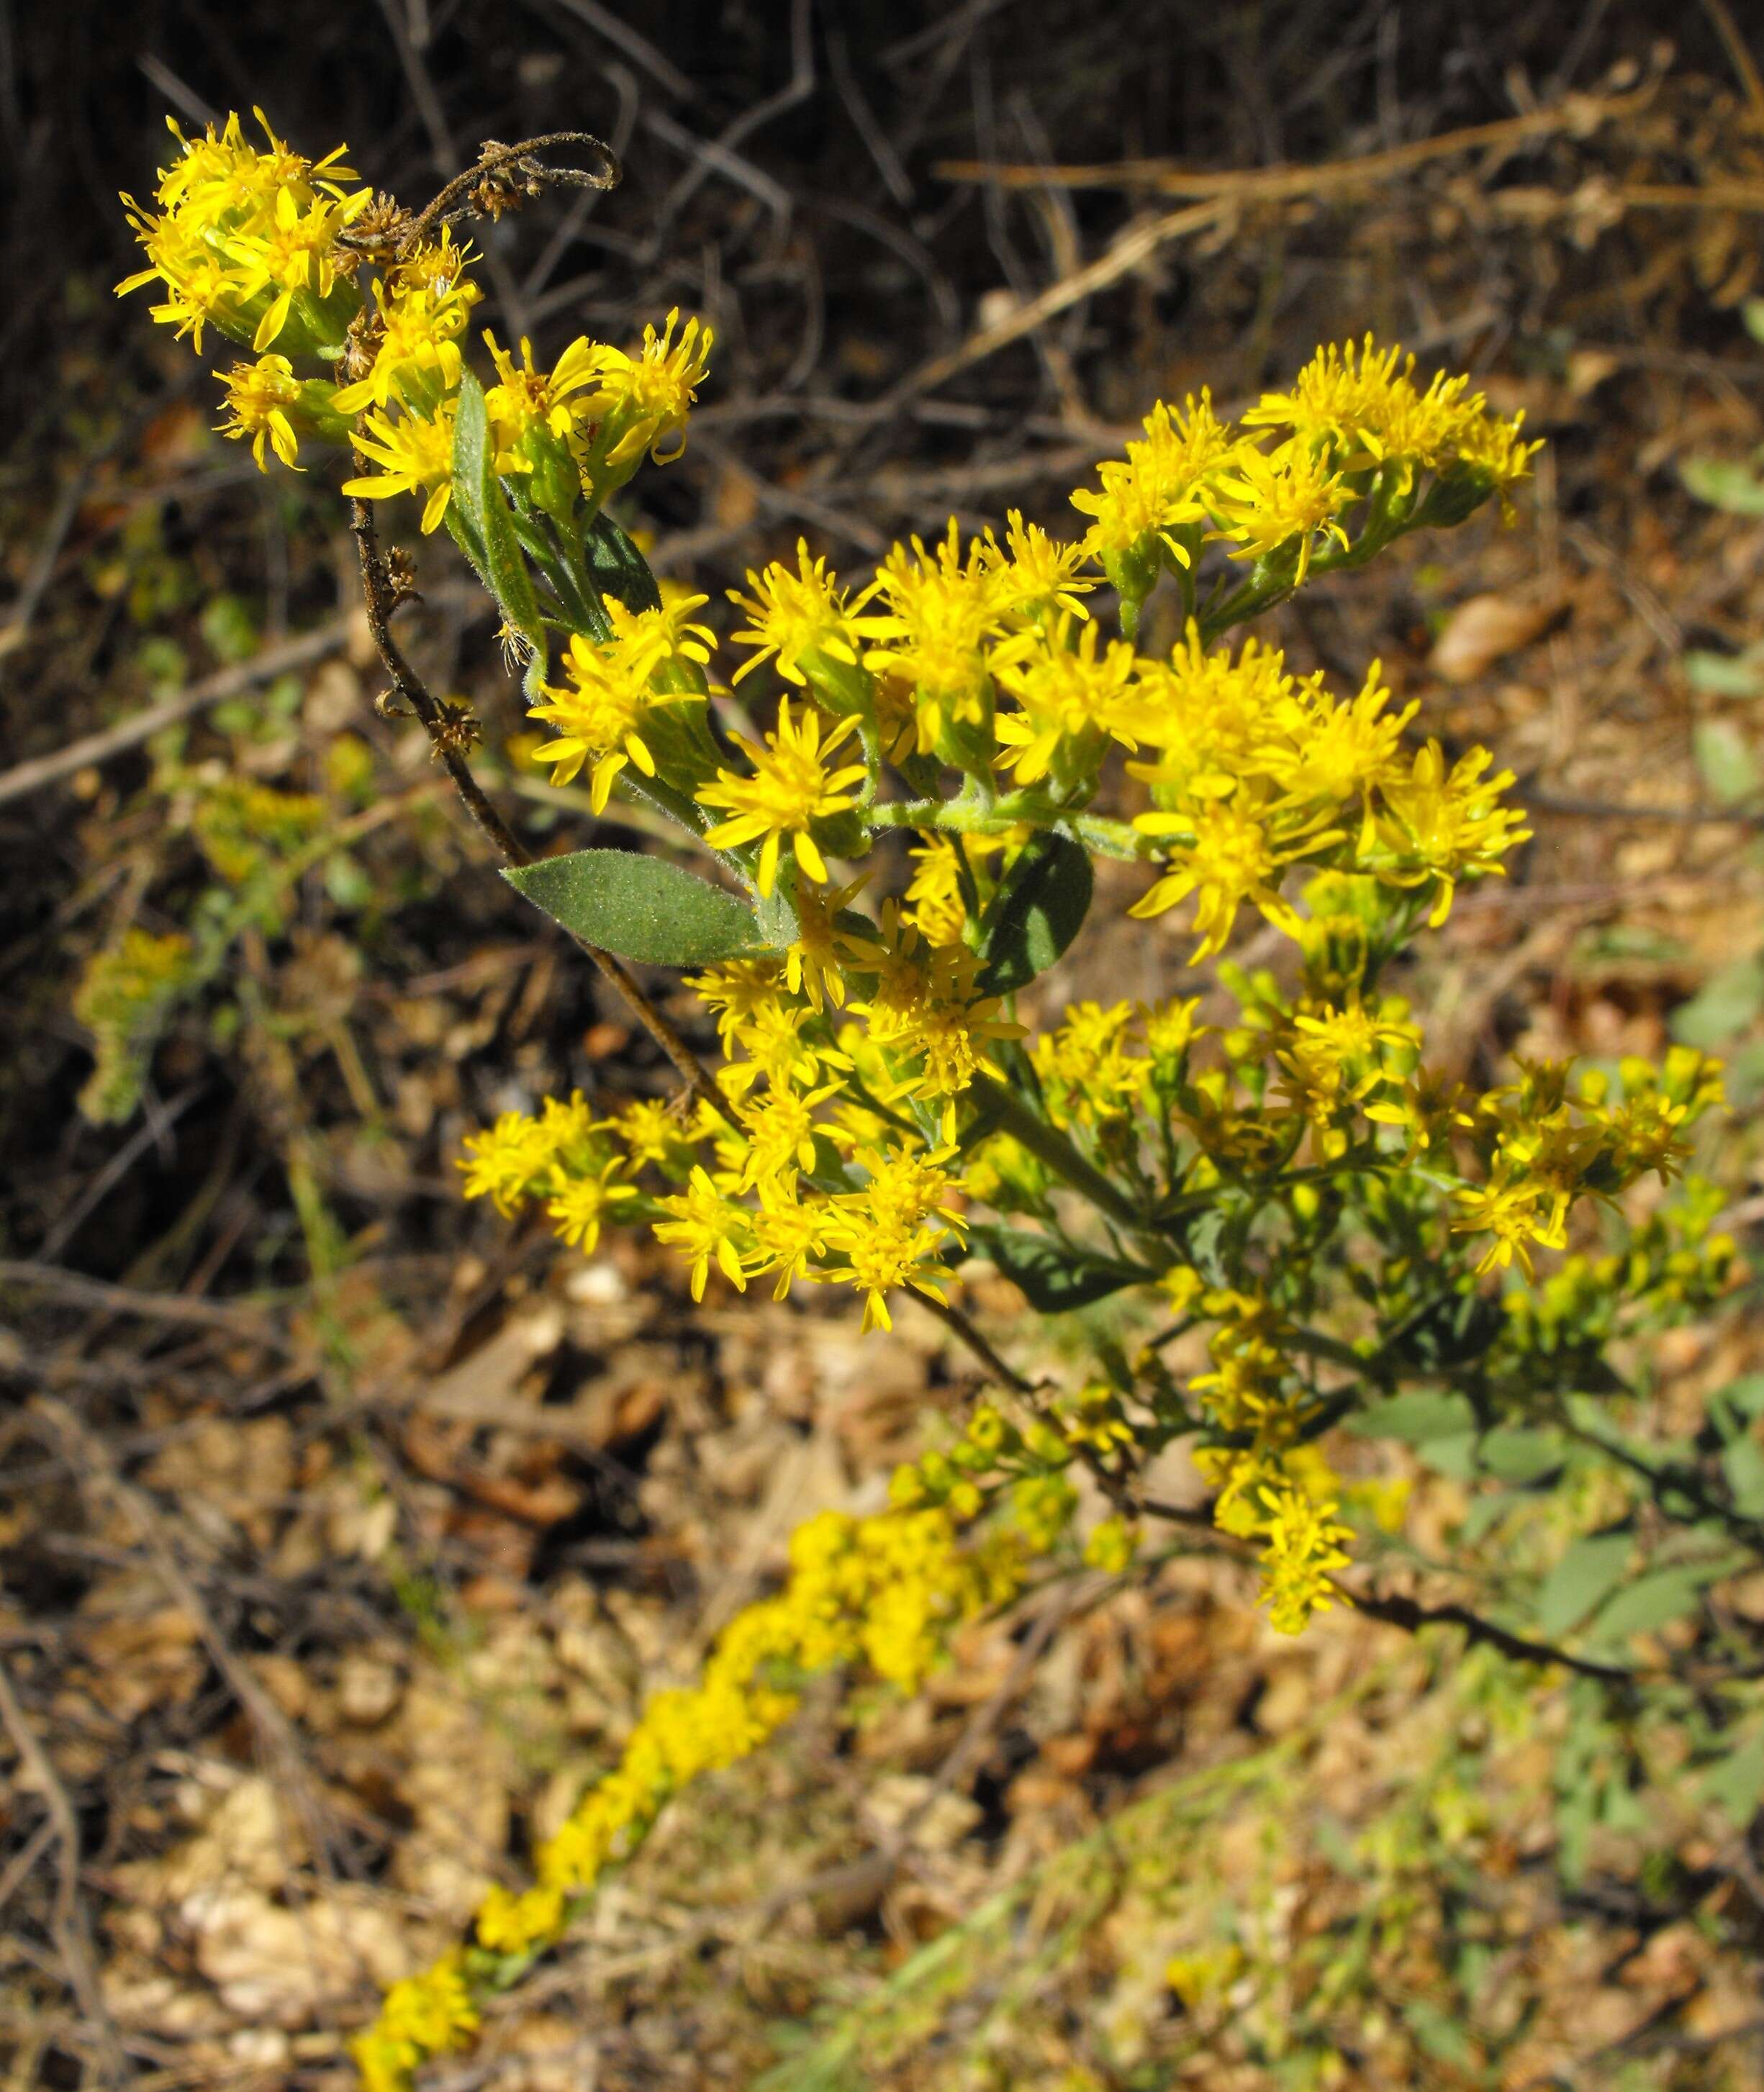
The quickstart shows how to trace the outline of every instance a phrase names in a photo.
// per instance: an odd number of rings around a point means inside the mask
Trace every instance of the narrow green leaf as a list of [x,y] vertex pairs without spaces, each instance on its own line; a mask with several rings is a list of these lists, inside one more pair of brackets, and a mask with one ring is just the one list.
[[610,595],[634,612],[660,607],[660,595],[655,579],[641,551],[621,527],[608,516],[599,517],[584,542],[590,573],[594,585],[603,595]]
[[484,542],[491,582],[508,623],[537,646],[543,642],[543,628],[535,591],[515,530],[510,508],[493,473],[487,476],[482,496]]
[[995,995],[1014,992],[1052,966],[1073,940],[1087,914],[1094,887],[1089,854],[1078,842],[1053,831],[1037,835],[1018,854],[1006,871],[981,926],[981,950],[985,962],[977,983],[983,993]]
[[1624,1574],[1633,1547],[1630,1535],[1619,1532],[1583,1537],[1572,1542],[1545,1579],[1538,1593],[1536,1617],[1539,1632],[1552,1639],[1576,1626],[1614,1589]]
[[469,370],[462,370],[455,424],[453,452],[453,494],[468,534],[481,551],[475,561],[496,598],[507,622],[536,645],[543,644],[543,629],[537,600],[516,533],[513,518],[494,469],[494,440],[489,427],[482,386]]
[[1758,1731],[1707,1766],[1697,1783],[1702,1794],[1723,1809],[1738,1826],[1748,1826],[1764,1796],[1764,1731]]
[[1755,1419],[1764,1415],[1764,1372],[1743,1375],[1721,1390],[1722,1398],[1730,1407],[1749,1418]]
[[1559,1433],[1518,1427],[1502,1427],[1485,1435],[1479,1447],[1479,1462],[1484,1471],[1502,1480],[1521,1485],[1534,1482],[1563,1466],[1566,1455],[1565,1442]]
[[1687,1565],[1649,1571],[1622,1590],[1602,1608],[1595,1623],[1595,1632],[1601,1640],[1616,1640],[1639,1632],[1649,1632],[1689,1614],[1699,1606],[1703,1588],[1713,1579],[1707,1567]]
[[1711,1051],[1720,1048],[1747,1029],[1764,1008],[1764,964],[1753,956],[1732,962],[1713,973],[1693,996],[1673,1012],[1668,1024],[1672,1037],[1680,1044]]
[[775,885],[771,896],[754,896],[752,904],[759,936],[768,949],[783,950],[796,940],[801,927],[795,906],[781,883]]
[[1698,722],[1693,733],[1693,749],[1698,771],[1712,794],[1723,804],[1732,804],[1754,794],[1759,788],[1759,770],[1749,737],[1733,721],[1717,718]]
[[1735,1508],[1747,1518],[1764,1515],[1764,1446],[1753,1437],[1748,1436],[1738,1438],[1727,1447],[1723,1456],[1723,1470]]
[[743,901],[664,859],[630,851],[587,849],[505,871],[504,877],[539,908],[590,943],[638,962],[681,968],[705,965],[763,949],[755,918]]
[[1764,692],[1764,651],[1753,646],[1734,655],[1699,650],[1688,651],[1681,659],[1688,683],[1701,695],[1752,698]]
[[491,443],[482,388],[470,369],[462,370],[456,413],[453,445],[453,498],[479,541],[482,542],[482,490],[486,472],[491,458]]
[[984,1224],[971,1227],[975,1247],[993,1261],[1001,1273],[1021,1289],[1032,1307],[1040,1313],[1063,1313],[1098,1301],[1143,1280],[1143,1274],[1101,1259],[1074,1253],[1048,1237],[997,1225]]
[[1438,1440],[1463,1437],[1475,1431],[1476,1415],[1468,1398],[1458,1393],[1419,1389],[1362,1411],[1347,1420],[1345,1428],[1360,1436],[1390,1437],[1416,1447]]
[[1694,497],[1729,512],[1748,516],[1764,516],[1764,480],[1752,466],[1739,460],[1694,457],[1684,460],[1680,469],[1686,487]]

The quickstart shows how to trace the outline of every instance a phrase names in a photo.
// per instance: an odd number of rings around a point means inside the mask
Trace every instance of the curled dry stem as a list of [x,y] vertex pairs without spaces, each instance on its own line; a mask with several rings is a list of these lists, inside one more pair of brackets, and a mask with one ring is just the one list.
[[[405,253],[422,243],[437,223],[483,210],[496,215],[495,199],[500,195],[503,208],[549,185],[610,190],[623,179],[620,162],[610,147],[595,136],[583,131],[567,130],[534,136],[512,145],[486,140],[481,147],[478,160],[446,184],[411,223],[400,245]],[[568,145],[587,146],[599,159],[599,169],[548,167],[534,156],[542,152]]]

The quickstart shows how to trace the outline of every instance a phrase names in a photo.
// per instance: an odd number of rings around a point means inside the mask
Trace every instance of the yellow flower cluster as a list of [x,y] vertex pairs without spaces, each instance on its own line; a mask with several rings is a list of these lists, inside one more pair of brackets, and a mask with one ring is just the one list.
[[192,140],[167,119],[181,153],[159,175],[154,213],[125,195],[122,201],[149,265],[118,286],[120,293],[158,282],[166,293],[152,317],[191,338],[198,353],[208,325],[262,352],[281,341],[291,353],[336,353],[360,301],[352,283],[357,258],[339,238],[370,203],[371,191],[347,186],[357,178],[344,162],[344,146],[312,163],[275,136],[260,110],[255,112],[266,142],[262,149],[247,142],[236,113]]
[[[452,496],[456,404],[464,365],[461,341],[481,293],[469,272],[476,256],[443,225],[438,237],[418,237],[410,215],[355,182],[342,148],[310,162],[275,136],[259,110],[265,146],[249,144],[236,114],[191,138],[171,124],[180,152],[159,175],[153,210],[123,200],[149,265],[118,285],[119,295],[153,283],[165,291],[152,314],[201,348],[206,326],[250,346],[257,358],[225,377],[226,436],[249,442],[261,469],[268,450],[295,469],[302,436],[351,445],[365,465],[344,491],[370,499],[409,493],[420,497],[426,534],[447,517]],[[694,389],[706,376],[711,332],[674,312],[632,352],[578,338],[547,371],[535,368],[530,344],[522,341],[519,361],[486,334],[498,382],[485,395],[497,472],[517,477],[541,510],[564,520],[580,499],[591,515],[647,456],[659,463],[679,455]],[[333,365],[334,375],[301,379],[294,365],[305,357]]]
[[99,952],[88,962],[72,1004],[76,1020],[93,1035],[96,1067],[81,1093],[80,1107],[87,1117],[102,1122],[127,1117],[138,1098],[151,1044],[196,969],[192,939],[180,932],[158,935],[131,927],[114,946]]
[[725,1627],[696,1684],[653,1693],[612,1770],[588,1790],[567,1820],[536,1852],[534,1886],[518,1893],[493,1887],[475,1916],[475,1946],[452,1951],[427,1971],[392,1986],[374,2023],[351,2045],[367,2092],[403,2092],[423,2061],[463,2046],[478,2024],[478,1999],[509,1964],[555,1943],[605,1870],[637,1850],[668,1801],[697,1778],[752,1753],[795,1711],[802,1677],[835,1666],[861,1665],[904,1691],[913,1691],[941,1656],[956,1626],[1016,1595],[1030,1557],[1021,1532],[1004,1524],[965,1538],[962,1516],[953,1506],[890,1511],[863,1519],[828,1511],[806,1522],[791,1536],[789,1575],[780,1593],[746,1608]]

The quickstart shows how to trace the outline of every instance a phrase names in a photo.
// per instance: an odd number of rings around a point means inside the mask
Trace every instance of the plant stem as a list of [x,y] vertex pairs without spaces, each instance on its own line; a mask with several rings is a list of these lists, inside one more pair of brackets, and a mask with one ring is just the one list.
[[1080,1192],[1102,1212],[1136,1234],[1147,1232],[1146,1217],[1107,1176],[1089,1162],[1067,1136],[1035,1115],[1010,1088],[983,1075],[975,1078],[971,1093],[977,1103],[993,1113],[1001,1129],[1008,1132],[1072,1188]]
[[[473,776],[453,721],[407,662],[389,629],[395,598],[371,512],[365,501],[354,497],[351,503],[352,527],[357,538],[367,615],[374,643],[396,692],[423,727],[472,818],[507,864],[521,867],[531,862],[531,854],[508,828]],[[581,938],[573,938],[674,1066],[690,1094],[726,1118],[725,1102],[706,1068],[674,1027],[651,1002],[616,957]],[[357,453],[357,470],[365,473],[368,466]]]

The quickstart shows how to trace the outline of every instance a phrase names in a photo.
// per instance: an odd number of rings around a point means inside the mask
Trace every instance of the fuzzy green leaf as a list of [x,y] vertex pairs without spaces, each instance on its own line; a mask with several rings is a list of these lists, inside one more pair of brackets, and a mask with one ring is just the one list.
[[494,442],[489,427],[482,387],[469,369],[462,373],[454,433],[454,498],[482,551],[484,574],[508,624],[536,645],[543,644],[543,628],[535,593],[518,539],[512,515],[494,469]]
[[598,518],[584,541],[589,569],[595,587],[603,595],[611,596],[633,612],[660,607],[660,595],[655,577],[640,551],[621,527],[609,517],[603,514]]
[[1345,1428],[1358,1435],[1390,1437],[1416,1447],[1440,1440],[1461,1437],[1473,1432],[1476,1419],[1467,1397],[1453,1392],[1420,1390],[1407,1393],[1363,1411],[1347,1420]]
[[1014,992],[1051,966],[1074,938],[1090,907],[1094,880],[1088,854],[1079,843],[1055,832],[1038,835],[1020,852],[1006,872],[981,924],[981,950],[985,962],[977,983],[983,993],[993,995]]
[[586,849],[505,871],[504,877],[539,908],[588,942],[637,962],[681,968],[708,964],[754,952],[764,947],[754,914],[744,902],[663,858],[617,849]]
[[1537,1602],[1536,1619],[1539,1632],[1552,1639],[1574,1627],[1615,1588],[1625,1571],[1633,1547],[1630,1535],[1617,1532],[1582,1537],[1572,1542],[1542,1582]]
[[1687,489],[1694,497],[1727,512],[1745,516],[1764,516],[1764,480],[1753,465],[1737,460],[1694,456],[1683,461],[1680,470]]
[[1649,1632],[1688,1615],[1700,1606],[1703,1588],[1714,1578],[1710,1568],[1691,1564],[1650,1571],[1623,1589],[1603,1607],[1595,1623],[1595,1633],[1601,1640],[1617,1640],[1638,1632]]
[[975,1248],[993,1262],[1001,1273],[1018,1286],[1038,1313],[1062,1313],[1087,1305],[1143,1281],[1144,1273],[1070,1250],[1047,1236],[988,1223],[971,1227]]

